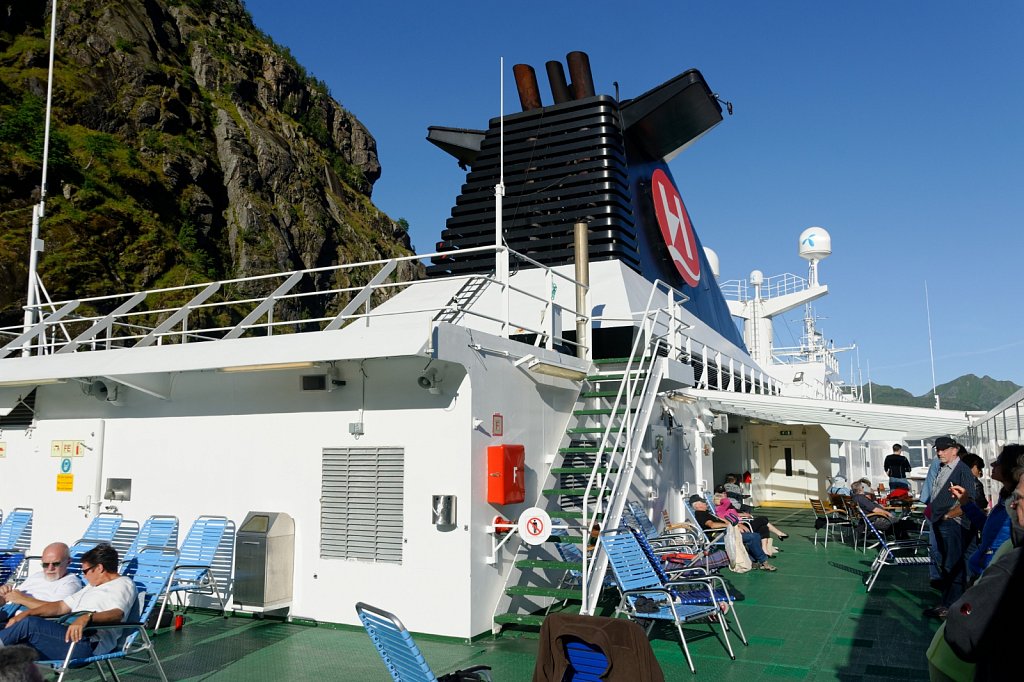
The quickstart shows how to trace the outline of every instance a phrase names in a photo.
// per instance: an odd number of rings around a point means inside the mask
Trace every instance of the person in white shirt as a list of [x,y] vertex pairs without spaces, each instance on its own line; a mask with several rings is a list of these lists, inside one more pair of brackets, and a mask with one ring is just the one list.
[[[0,586],[0,606],[7,604],[17,605],[30,608],[44,602],[61,600],[82,589],[81,579],[76,575],[68,573],[70,558],[68,545],[60,542],[49,544],[43,551],[41,557],[42,570],[31,575],[17,588],[11,585]],[[15,611],[11,609],[4,609],[0,614],[0,624],[4,624]]]
[[[80,658],[108,653],[115,647],[120,632],[115,629],[97,631],[85,637],[82,631],[91,624],[113,624],[124,622],[136,603],[138,593],[132,580],[117,573],[118,552],[108,544],[100,544],[82,556],[82,575],[89,585],[62,600],[41,603],[13,616],[0,634],[0,645],[26,644],[34,648],[43,660],[63,659],[67,653],[69,644],[73,645],[72,658]],[[45,618],[65,615],[77,612],[85,612],[65,625]]]

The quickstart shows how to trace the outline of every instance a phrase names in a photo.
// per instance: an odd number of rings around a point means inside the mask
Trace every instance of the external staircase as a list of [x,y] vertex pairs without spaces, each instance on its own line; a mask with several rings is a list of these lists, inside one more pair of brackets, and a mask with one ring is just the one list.
[[596,541],[597,531],[607,525],[618,526],[636,469],[642,437],[648,426],[658,390],[661,367],[656,348],[635,347],[633,357],[595,360],[595,371],[585,379],[560,448],[552,458],[545,485],[534,505],[547,510],[554,524],[565,528],[564,533],[553,534],[546,543],[535,547],[521,542],[507,576],[505,589],[496,607],[493,630],[498,632],[504,625],[539,626],[545,617],[538,614],[550,600],[579,602],[581,612],[592,612],[603,583],[607,562]]

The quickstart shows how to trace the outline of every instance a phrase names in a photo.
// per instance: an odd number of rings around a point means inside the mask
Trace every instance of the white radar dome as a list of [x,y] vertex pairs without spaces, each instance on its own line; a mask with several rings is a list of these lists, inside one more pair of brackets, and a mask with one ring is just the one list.
[[750,277],[749,277],[751,285],[755,286],[759,286],[763,284],[764,277],[762,271],[758,270],[754,270],[750,273]]
[[716,252],[710,248],[706,247],[703,247],[704,252],[712,273],[717,280],[720,274],[720,263],[719,258]]
[[828,232],[822,227],[809,227],[800,233],[799,242],[799,256],[806,260],[822,260],[832,253],[831,246],[831,238]]

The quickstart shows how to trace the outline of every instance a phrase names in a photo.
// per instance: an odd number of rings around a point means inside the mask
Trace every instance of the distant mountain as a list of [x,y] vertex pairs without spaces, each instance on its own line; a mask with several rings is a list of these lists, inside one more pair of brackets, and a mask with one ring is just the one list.
[[[967,374],[947,383],[938,386],[937,390],[942,408],[947,409],[971,411],[988,411],[1022,387],[1011,381],[1000,381],[987,376],[979,377],[973,374]],[[906,406],[934,407],[934,392],[930,391],[920,396],[914,396],[906,390],[882,384],[873,383],[870,388],[866,384],[863,388],[865,397],[870,395],[875,403]]]

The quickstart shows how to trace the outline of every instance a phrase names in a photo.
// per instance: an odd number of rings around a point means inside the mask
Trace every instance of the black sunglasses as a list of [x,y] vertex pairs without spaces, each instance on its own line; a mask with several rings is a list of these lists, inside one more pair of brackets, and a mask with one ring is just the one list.
[[83,576],[87,575],[93,570],[99,567],[99,563],[95,565],[91,566],[88,568],[83,568],[82,570],[82,574]]
[[58,567],[64,563],[63,560],[55,562],[41,562],[41,565],[44,569],[54,567]]

